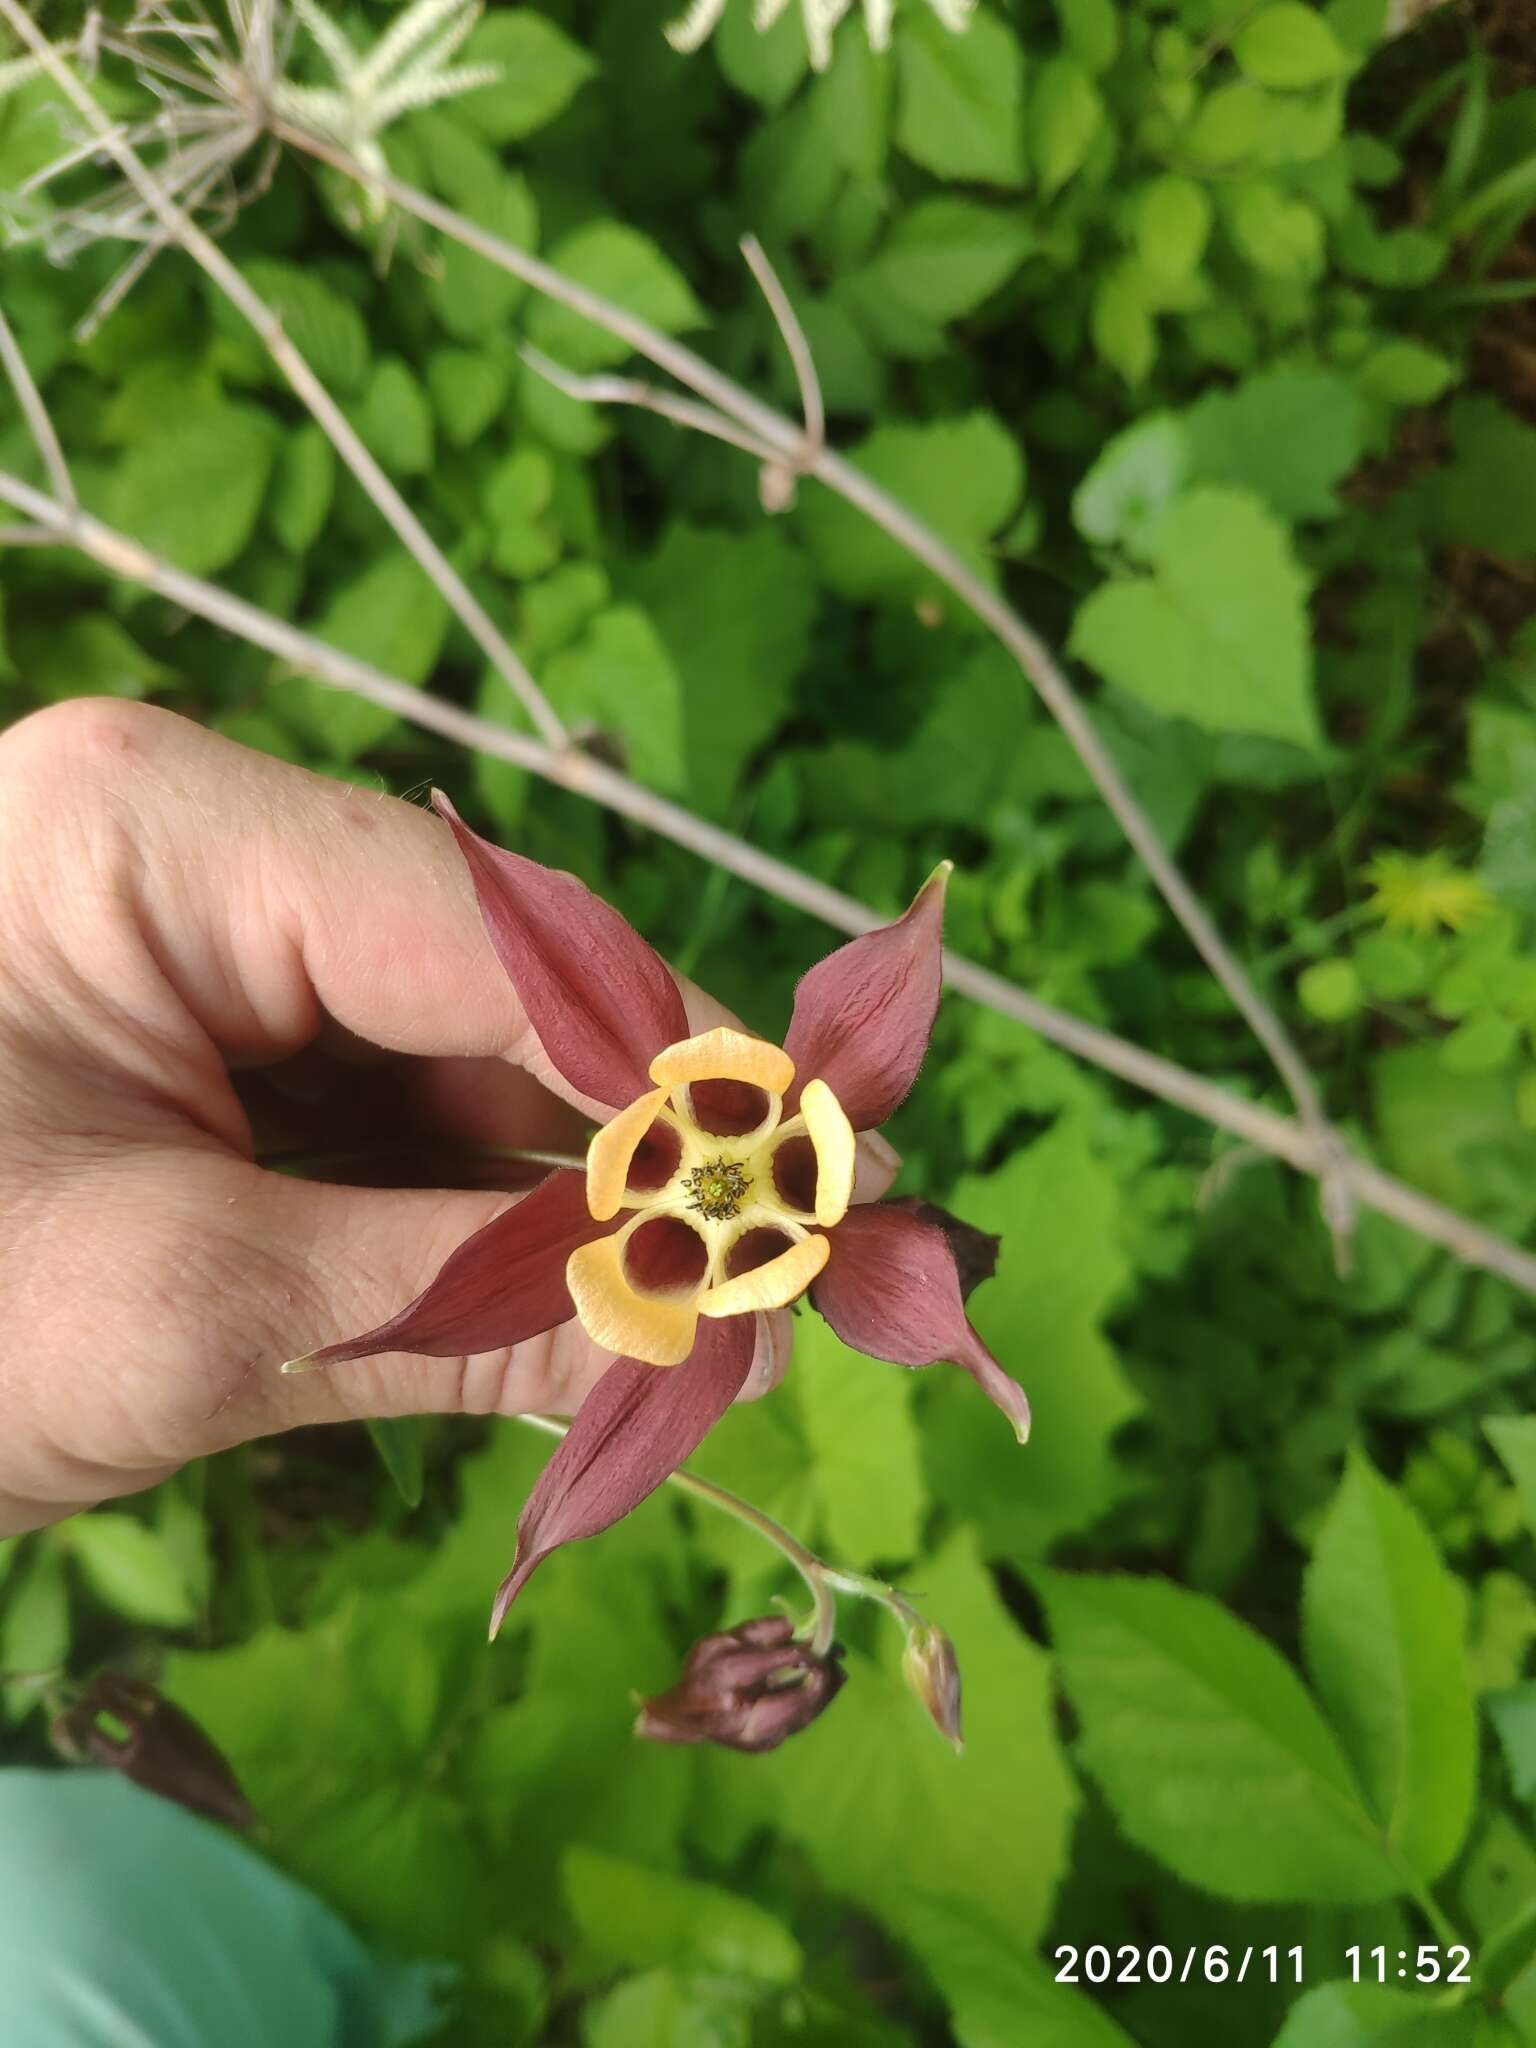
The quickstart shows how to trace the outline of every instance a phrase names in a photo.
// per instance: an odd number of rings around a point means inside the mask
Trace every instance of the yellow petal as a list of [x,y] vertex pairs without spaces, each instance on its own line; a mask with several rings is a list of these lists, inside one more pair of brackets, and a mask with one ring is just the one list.
[[623,1270],[621,1234],[613,1234],[580,1247],[567,1259],[566,1280],[580,1324],[596,1345],[654,1366],[671,1366],[683,1363],[693,1348],[698,1310],[698,1294],[679,1296],[642,1295],[631,1286]]
[[829,1239],[814,1233],[756,1269],[727,1280],[704,1293],[698,1300],[698,1313],[714,1318],[784,1307],[799,1297],[824,1267],[831,1250]]
[[669,1046],[652,1061],[649,1071],[652,1081],[668,1089],[696,1081],[726,1079],[754,1085],[781,1097],[793,1083],[794,1064],[780,1047],[728,1027],[718,1027]]
[[594,1220],[606,1221],[618,1214],[635,1152],[666,1098],[667,1090],[660,1087],[638,1098],[597,1131],[589,1144],[586,1167],[588,1209]]
[[800,1107],[816,1155],[818,1167],[815,1218],[822,1227],[834,1227],[847,1213],[854,1179],[856,1142],[852,1126],[832,1090],[818,1077],[805,1084]]

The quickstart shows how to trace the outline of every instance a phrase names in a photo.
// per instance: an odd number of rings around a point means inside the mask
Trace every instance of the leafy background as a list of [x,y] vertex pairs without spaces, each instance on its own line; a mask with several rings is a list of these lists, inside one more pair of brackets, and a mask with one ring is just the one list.
[[[922,1083],[897,1123],[904,1183],[1005,1236],[976,1320],[1036,1403],[1027,1452],[957,1375],[882,1371],[803,1319],[783,1392],[728,1419],[695,1462],[846,1562],[897,1577],[956,1638],[966,1675],[969,1747],[956,1761],[900,1686],[891,1634],[849,1618],[850,1685],[823,1721],[766,1760],[635,1745],[630,1690],[663,1687],[692,1638],[785,1590],[750,1538],[667,1497],[550,1565],[488,1654],[485,1603],[545,1444],[514,1425],[429,1424],[421,1504],[407,1507],[358,1433],[301,1434],[209,1462],[149,1496],[0,1548],[0,1671],[124,1662],[155,1675],[227,1750],[271,1828],[269,1850],[386,1948],[461,1964],[453,2043],[736,2044],[1462,2044],[1536,2039],[1536,1432],[1530,1304],[1370,1215],[1341,1280],[1307,1186],[952,998]],[[984,4],[962,39],[907,0],[884,60],[846,23],[825,76],[809,74],[794,9],[761,38],[738,0],[698,57],[667,49],[662,0],[491,7],[469,51],[504,63],[505,81],[391,132],[395,169],[792,403],[791,377],[735,246],[755,231],[804,311],[838,440],[1077,657],[1114,754],[1325,1077],[1331,1111],[1392,1170],[1516,1237],[1536,1223],[1536,345],[1526,207],[1536,185],[1536,73],[1516,8],[1445,7],[1389,39],[1382,0]],[[226,240],[374,450],[533,663],[558,710],[649,784],[889,911],[951,854],[954,943],[1027,987],[1251,1094],[1274,1084],[1016,670],[933,583],[845,505],[812,490],[770,522],[735,451],[559,396],[521,366],[520,339],[582,369],[619,363],[617,343],[463,254],[406,228],[381,273],[339,187],[286,163]],[[178,561],[509,727],[520,717],[235,321],[184,263],[162,260],[90,343],[69,336],[115,259],[98,251],[65,270],[8,252],[2,289],[92,506]],[[0,555],[0,704],[8,716],[80,692],[154,698],[281,757],[398,792],[444,782],[492,833],[589,878],[671,956],[771,1036],[825,934],[678,851],[502,764],[469,761],[51,550]],[[1304,1944],[1307,1983],[1055,1984],[1056,1946]],[[1458,1939],[1476,1956],[1471,1992],[1348,1988],[1344,1948]],[[0,187],[13,188],[59,146],[45,85],[0,109]],[[0,1755],[45,1753],[34,1688],[10,1684]],[[0,461],[28,462],[14,414],[0,416]]]

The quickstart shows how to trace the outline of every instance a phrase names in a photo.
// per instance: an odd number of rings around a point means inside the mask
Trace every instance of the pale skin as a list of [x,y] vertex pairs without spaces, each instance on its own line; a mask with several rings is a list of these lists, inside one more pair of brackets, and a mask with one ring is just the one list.
[[[257,1164],[252,1100],[313,1142],[323,1129],[334,1076],[396,1053],[387,1078],[416,1124],[461,1141],[579,1153],[592,1111],[550,1068],[485,937],[467,874],[446,829],[427,812],[255,754],[166,711],[109,700],[79,700],[34,714],[0,737],[0,1537],[158,1482],[191,1458],[293,1426],[412,1413],[571,1412],[611,1360],[573,1323],[515,1348],[452,1360],[390,1354],[303,1376],[281,1376],[280,1362],[381,1323],[424,1287],[454,1248],[507,1204],[506,1192],[348,1187],[276,1173]],[[773,1386],[787,1361],[789,1316],[761,1317],[749,1393]],[[880,1193],[894,1162],[879,1141],[863,1141],[859,1196]],[[709,998],[684,990],[695,1031],[727,1018]]]

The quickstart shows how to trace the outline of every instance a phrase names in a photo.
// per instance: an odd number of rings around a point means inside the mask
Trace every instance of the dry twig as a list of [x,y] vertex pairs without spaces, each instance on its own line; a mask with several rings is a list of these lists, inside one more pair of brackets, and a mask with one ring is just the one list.
[[[65,507],[22,479],[0,471],[0,500],[24,515],[55,544],[72,546],[101,566],[264,650],[315,679],[379,705],[423,729],[526,770],[618,813],[844,932],[859,935],[884,921],[869,907],[720,829],[574,749],[551,747],[448,704],[175,567],[81,510]],[[1536,1296],[1536,1257],[1350,1153],[1338,1161],[1304,1124],[1237,1096],[1118,1036],[1040,1001],[978,964],[946,951],[947,985],[1026,1026],[1077,1057],[1311,1175],[1343,1175],[1353,1198],[1450,1251],[1465,1263],[1494,1273]]]

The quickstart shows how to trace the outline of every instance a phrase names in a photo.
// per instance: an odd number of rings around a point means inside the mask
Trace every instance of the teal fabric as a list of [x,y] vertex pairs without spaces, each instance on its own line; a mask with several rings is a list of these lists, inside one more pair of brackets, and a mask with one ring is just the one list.
[[431,2031],[430,1971],[381,1969],[353,1935],[319,1900],[269,1866],[237,1837],[107,1772],[0,1770],[0,2043],[6,2048],[399,2048]]

